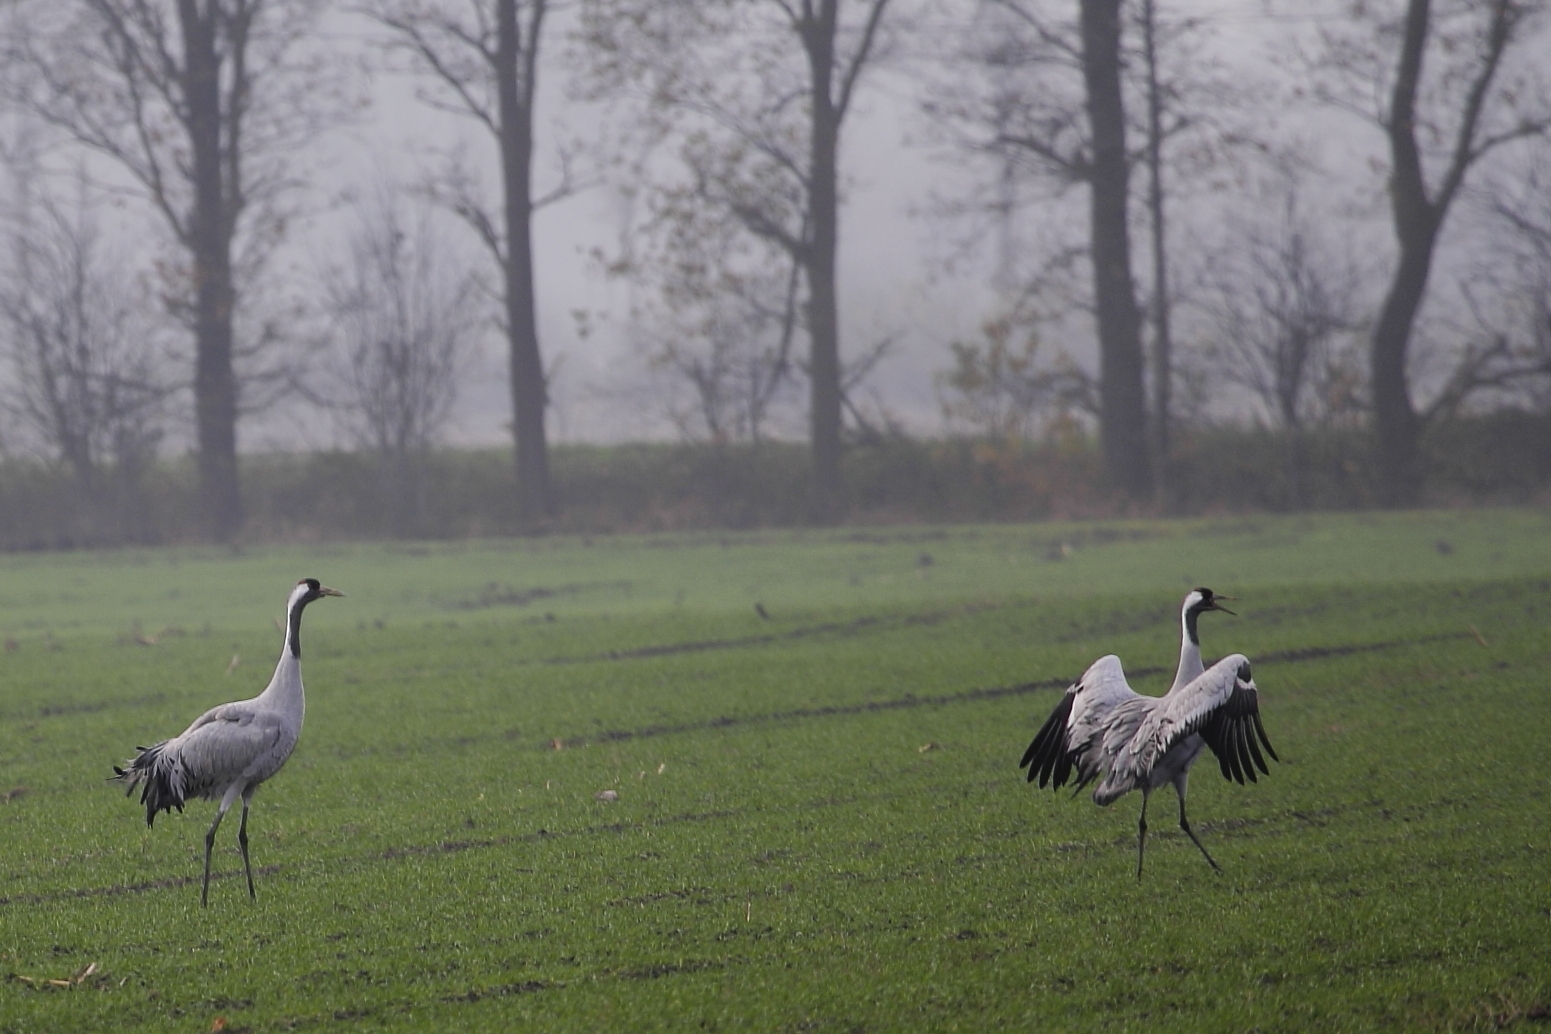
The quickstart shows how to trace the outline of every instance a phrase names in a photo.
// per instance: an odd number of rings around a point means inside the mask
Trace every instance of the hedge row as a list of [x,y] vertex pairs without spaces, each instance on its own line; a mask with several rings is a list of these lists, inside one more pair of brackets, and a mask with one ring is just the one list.
[[[393,491],[372,455],[341,452],[245,456],[242,475],[248,541],[352,540],[396,537],[443,538],[539,533],[796,526],[811,520],[806,447],[796,442],[751,445],[636,444],[616,446],[559,446],[552,451],[552,470],[563,508],[542,522],[523,522],[515,503],[510,451],[501,449],[444,451],[425,458],[416,492]],[[1144,505],[1129,503],[1105,485],[1095,442],[1083,439],[1044,443],[900,439],[850,447],[845,460],[841,519],[848,523],[995,521],[1112,516],[1367,508],[1377,505],[1368,439],[1357,429],[1325,431],[1299,438],[1263,429],[1218,428],[1179,434],[1163,497]],[[64,471],[21,459],[0,463],[0,550],[191,542],[199,539],[193,464],[185,459],[159,463],[135,485],[99,484],[90,499]],[[1551,417],[1508,412],[1453,422],[1425,440],[1426,501],[1437,504],[1533,502],[1551,486]]]

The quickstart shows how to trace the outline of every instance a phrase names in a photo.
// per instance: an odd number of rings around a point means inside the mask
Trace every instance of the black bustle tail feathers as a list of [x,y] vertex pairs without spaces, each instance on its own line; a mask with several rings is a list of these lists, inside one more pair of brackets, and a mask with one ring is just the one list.
[[127,782],[126,795],[132,794],[137,785],[143,784],[141,803],[145,805],[147,826],[152,828],[156,814],[160,811],[183,810],[184,799],[172,782],[172,765],[162,756],[167,740],[148,747],[136,747],[141,752],[128,762],[128,770],[114,765],[114,775],[110,780]]

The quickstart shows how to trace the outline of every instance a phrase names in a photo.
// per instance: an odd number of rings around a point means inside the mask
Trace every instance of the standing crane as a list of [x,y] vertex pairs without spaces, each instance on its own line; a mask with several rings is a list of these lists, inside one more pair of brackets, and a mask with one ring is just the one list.
[[1247,657],[1236,653],[1203,670],[1196,619],[1207,610],[1228,610],[1215,602],[1223,598],[1202,587],[1187,595],[1182,610],[1182,643],[1180,665],[1172,688],[1162,697],[1141,696],[1129,688],[1119,658],[1110,654],[1094,662],[1077,683],[1068,689],[1023,756],[1019,766],[1028,768],[1028,781],[1059,790],[1076,771],[1078,791],[1101,775],[1105,776],[1093,793],[1094,803],[1105,807],[1133,789],[1143,794],[1138,836],[1138,880],[1142,879],[1148,797],[1153,790],[1171,783],[1179,800],[1179,824],[1215,871],[1222,871],[1188,824],[1186,813],[1187,774],[1204,747],[1209,747],[1217,757],[1224,779],[1257,782],[1255,769],[1270,774],[1259,747],[1280,761],[1266,735],[1259,715],[1258,694]]
[[281,769],[299,740],[304,714],[304,693],[300,670],[300,629],[303,610],[309,603],[326,596],[344,596],[341,592],[321,585],[316,578],[300,580],[288,598],[285,640],[278,664],[267,688],[255,698],[220,705],[205,712],[179,735],[149,747],[137,747],[139,754],[126,762],[126,768],[115,766],[113,780],[126,782],[126,796],[142,785],[141,801],[145,806],[147,827],[151,827],[158,811],[183,810],[185,801],[196,796],[221,801],[206,835],[201,905],[207,906],[212,846],[224,816],[240,795],[243,814],[238,835],[250,897],[256,899],[246,831],[250,802],[257,787]]

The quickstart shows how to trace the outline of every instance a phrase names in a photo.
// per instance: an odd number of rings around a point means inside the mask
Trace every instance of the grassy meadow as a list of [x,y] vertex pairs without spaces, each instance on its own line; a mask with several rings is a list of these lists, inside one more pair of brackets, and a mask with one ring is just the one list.
[[[1530,509],[1178,521],[895,528],[0,556],[0,1032],[333,1031],[1538,1030],[1551,1018],[1551,515]],[[1175,825],[1172,792],[1152,802],[1146,880],[1135,881],[1136,794],[1107,809],[1026,786],[1015,763],[1064,686],[1100,653],[1119,653],[1140,692],[1163,692],[1178,654],[1178,600],[1198,583],[1239,598],[1238,615],[1203,618],[1204,652],[1252,657],[1266,728],[1283,761],[1250,787],[1226,783],[1208,755],[1192,779],[1191,823],[1225,871],[1215,875]],[[250,828],[259,899],[247,900],[233,814],[220,831],[209,909],[198,901],[203,838],[215,805],[201,800],[145,829],[143,809],[102,779],[138,745],[176,734],[205,707],[260,691],[279,651],[278,617],[291,584],[309,574],[348,594],[309,607],[302,637],[308,724],[287,768],[256,795]]]

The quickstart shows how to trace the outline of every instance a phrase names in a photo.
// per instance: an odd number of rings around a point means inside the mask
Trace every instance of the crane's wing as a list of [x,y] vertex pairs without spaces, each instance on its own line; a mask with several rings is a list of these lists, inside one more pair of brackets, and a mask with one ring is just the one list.
[[1028,768],[1027,779],[1043,788],[1050,785],[1058,789],[1066,784],[1074,767],[1078,769],[1080,786],[1095,778],[1102,766],[1102,738],[1108,716],[1117,708],[1137,696],[1126,682],[1120,659],[1113,655],[1106,655],[1093,663],[1079,680],[1067,690],[1024,754],[1019,766]]
[[177,761],[182,771],[184,796],[199,796],[224,788],[279,748],[285,733],[277,715],[252,707],[246,701],[220,706],[209,711],[175,741]]
[[250,699],[220,704],[206,711],[193,721],[177,739],[184,739],[202,727],[215,722],[240,721],[245,718],[251,718],[258,711],[255,700]]
[[1169,700],[1153,745],[1160,756],[1188,735],[1198,732],[1216,756],[1224,778],[1244,784],[1246,775],[1251,783],[1257,781],[1255,769],[1270,774],[1260,746],[1275,760],[1280,760],[1269,741],[1260,719],[1257,688],[1253,680],[1248,659],[1236,653],[1223,659],[1195,679]]

